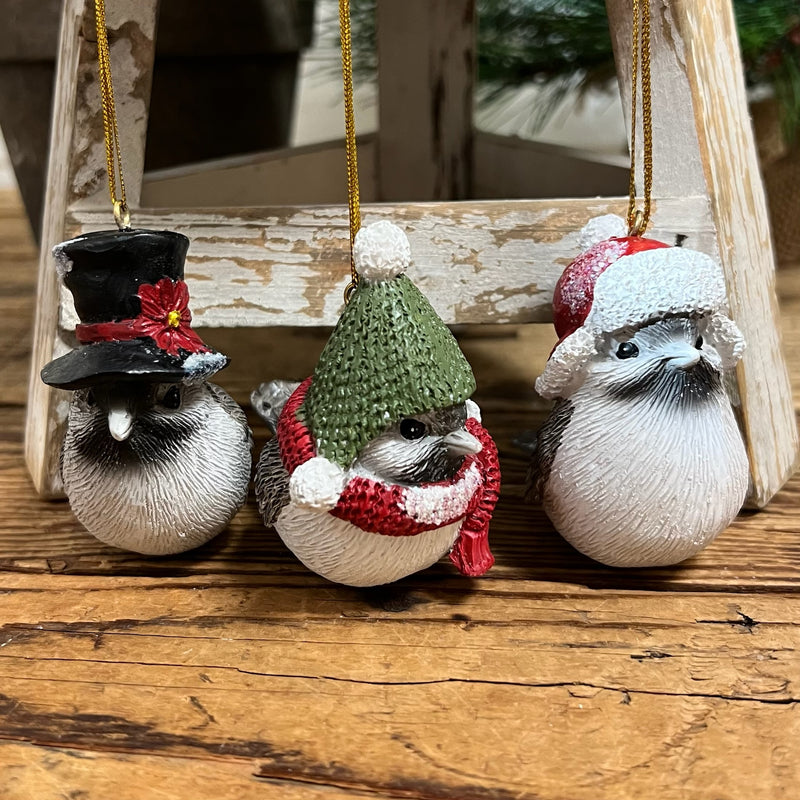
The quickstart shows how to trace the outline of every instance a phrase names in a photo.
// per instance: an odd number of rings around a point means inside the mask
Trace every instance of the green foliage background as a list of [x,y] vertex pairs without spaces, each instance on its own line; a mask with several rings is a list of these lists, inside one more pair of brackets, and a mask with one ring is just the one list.
[[[486,99],[506,90],[532,81],[545,89],[542,105],[532,111],[534,123],[541,123],[569,90],[608,85],[615,78],[612,48],[604,0],[476,0],[478,19],[478,81]],[[770,86],[779,104],[787,141],[800,144],[800,0],[733,0],[748,86]],[[373,77],[376,69],[375,36],[375,0],[351,0],[354,59],[357,77],[363,79]]]

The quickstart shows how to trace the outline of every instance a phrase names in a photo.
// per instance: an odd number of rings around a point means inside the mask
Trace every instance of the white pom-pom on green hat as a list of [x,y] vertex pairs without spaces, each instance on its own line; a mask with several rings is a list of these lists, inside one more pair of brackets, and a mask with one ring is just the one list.
[[373,282],[390,280],[405,272],[411,262],[411,251],[408,239],[403,230],[386,219],[361,228],[356,235],[353,248],[353,255],[355,267],[361,278]]

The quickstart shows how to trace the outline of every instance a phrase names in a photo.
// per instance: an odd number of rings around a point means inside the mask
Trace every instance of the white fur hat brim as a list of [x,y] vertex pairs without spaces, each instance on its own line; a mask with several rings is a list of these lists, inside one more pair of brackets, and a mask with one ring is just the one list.
[[567,396],[576,383],[580,383],[586,364],[597,352],[602,334],[614,335],[626,329],[635,328],[669,315],[696,313],[713,315],[725,319],[716,323],[721,332],[724,327],[725,353],[721,353],[724,362],[737,361],[745,344],[736,324],[726,316],[727,302],[725,283],[721,268],[713,259],[702,253],[688,249],[670,247],[643,251],[620,258],[599,275],[595,284],[592,306],[582,326],[559,342],[550,357],[543,373],[536,381],[537,392],[546,399]]

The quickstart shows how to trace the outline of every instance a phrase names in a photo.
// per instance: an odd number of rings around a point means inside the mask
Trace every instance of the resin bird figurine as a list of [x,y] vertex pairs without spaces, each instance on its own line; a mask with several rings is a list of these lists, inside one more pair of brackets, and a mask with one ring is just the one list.
[[554,321],[560,338],[535,386],[541,396],[557,400],[552,412],[538,434],[531,470],[531,493],[539,497],[555,528],[577,549],[593,559],[612,566],[637,567],[675,564],[699,552],[733,521],[744,501],[749,485],[749,465],[743,441],[726,389],[725,374],[736,365],[745,346],[740,331],[726,313],[726,294],[721,268],[709,257],[698,252],[627,234],[619,218],[598,218],[583,233],[589,249],[564,271],[554,293]]
[[60,459],[64,488],[76,517],[93,536],[111,545],[144,554],[161,555],[182,552],[205,543],[223,529],[246,500],[250,476],[252,437],[243,412],[226,392],[206,379],[227,364],[227,357],[208,348],[191,327],[188,292],[182,276],[188,240],[178,233],[134,230],[87,234],[58,246],[55,251],[59,272],[73,296],[81,322],[75,328],[80,347],[44,366],[41,378],[51,386],[74,390]]
[[256,468],[255,488],[264,523],[274,527],[286,545],[307,567],[330,580],[354,586],[387,584],[432,565],[446,554],[464,575],[481,575],[494,563],[487,540],[489,521],[499,493],[499,470],[495,445],[481,424],[478,406],[468,398],[476,388],[472,372],[454,338],[413,283],[403,274],[411,258],[406,234],[389,222],[380,222],[358,231],[353,254],[361,278],[311,377],[300,384],[277,381],[261,385],[250,399],[277,435],[266,444]]

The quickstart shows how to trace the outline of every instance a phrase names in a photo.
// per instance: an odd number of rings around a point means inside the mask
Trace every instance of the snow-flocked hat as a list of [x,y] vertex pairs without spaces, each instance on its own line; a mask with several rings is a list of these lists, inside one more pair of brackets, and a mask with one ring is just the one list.
[[360,280],[321,355],[299,415],[316,440],[318,454],[347,469],[365,444],[399,419],[465,402],[475,390],[474,375],[454,337],[416,286],[404,273],[411,260],[410,245],[404,232],[390,221],[380,221],[360,229],[354,243],[354,259]]
[[182,234],[170,231],[116,230],[85,234],[56,246],[53,251],[59,274],[72,295],[80,321],[75,331],[80,347],[46,364],[41,373],[42,380],[49,385],[64,389],[74,389],[112,380],[137,380],[155,382],[176,382],[191,377],[209,375],[227,366],[228,358],[208,347],[191,327],[188,290],[184,280],[184,261],[190,241]]
[[737,362],[744,347],[743,339],[735,323],[726,316],[727,299],[722,269],[709,255],[638,236],[628,236],[624,220],[614,215],[606,215],[592,220],[582,229],[579,240],[583,253],[566,268],[556,284],[553,300],[554,323],[559,339],[536,386],[538,393],[546,398],[565,397],[597,351],[603,334],[614,335],[628,329],[640,327],[668,315],[685,314],[709,314],[722,347],[720,352],[725,368]]

